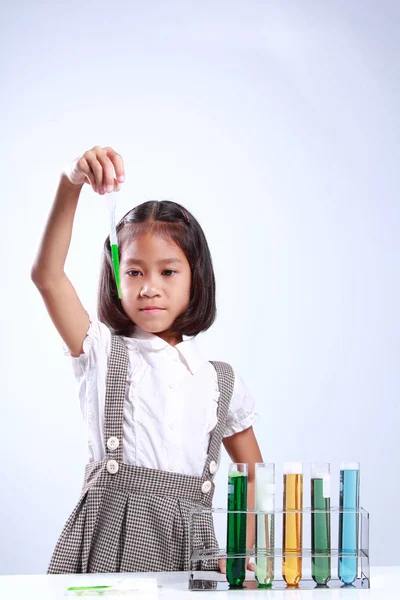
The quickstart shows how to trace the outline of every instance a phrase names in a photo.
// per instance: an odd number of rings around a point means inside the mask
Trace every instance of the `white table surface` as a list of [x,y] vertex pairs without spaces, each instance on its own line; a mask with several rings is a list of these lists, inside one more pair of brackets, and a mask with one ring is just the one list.
[[[205,600],[211,598],[215,600],[223,600],[227,598],[245,599],[249,600],[263,597],[273,600],[337,600],[342,599],[355,600],[400,600],[400,565],[390,567],[371,567],[371,589],[344,589],[284,590],[242,590],[220,591],[188,591],[188,572],[142,573],[124,573],[55,575],[6,575],[0,576],[0,598],[6,600],[66,600],[72,597],[65,595],[66,589],[71,586],[92,585],[103,585],[113,579],[147,578],[156,579],[159,587],[155,592],[133,592],[129,595],[117,597],[132,598],[139,600],[155,600],[159,598],[173,600]],[[105,595],[103,600],[108,600],[117,596]]]

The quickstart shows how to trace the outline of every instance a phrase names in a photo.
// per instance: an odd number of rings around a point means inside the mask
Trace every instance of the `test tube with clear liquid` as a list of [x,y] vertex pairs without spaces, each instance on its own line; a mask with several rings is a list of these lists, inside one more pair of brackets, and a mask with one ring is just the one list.
[[275,530],[275,467],[274,463],[255,463],[255,510],[268,511],[265,515],[256,513],[256,526],[255,547],[256,551],[255,570],[255,576],[259,587],[271,587],[274,577],[274,552],[275,544],[274,540]]

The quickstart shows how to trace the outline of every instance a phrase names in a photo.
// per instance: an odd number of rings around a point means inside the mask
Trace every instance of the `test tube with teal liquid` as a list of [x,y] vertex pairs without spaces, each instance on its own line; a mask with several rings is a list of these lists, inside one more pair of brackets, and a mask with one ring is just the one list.
[[[228,512],[227,519],[227,551],[226,576],[231,588],[242,588],[246,575],[246,541],[247,519],[247,500],[248,478],[248,467],[247,463],[233,463],[229,465],[228,480],[228,511],[245,511],[241,513]],[[237,556],[239,554],[244,556]]]
[[311,534],[312,538],[311,542],[312,558],[312,578],[318,585],[322,586],[326,585],[331,578],[331,560],[330,556],[331,548],[331,526],[330,503],[331,490],[330,481],[330,467],[329,463],[321,462],[312,462],[311,467]]
[[338,550],[339,554],[338,563],[338,578],[346,585],[351,585],[357,577],[359,526],[359,497],[360,475],[360,464],[357,462],[342,462],[340,468],[339,532],[339,539]]
[[275,467],[274,463],[255,463],[255,511],[266,511],[266,513],[256,514],[256,524],[255,547],[256,551],[255,570],[255,577],[260,588],[266,588],[271,587],[274,578],[275,518]]

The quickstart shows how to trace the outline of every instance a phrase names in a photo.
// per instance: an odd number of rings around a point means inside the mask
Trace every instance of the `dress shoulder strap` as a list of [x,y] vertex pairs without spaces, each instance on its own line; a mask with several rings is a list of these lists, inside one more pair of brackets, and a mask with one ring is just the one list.
[[[106,456],[114,459],[121,463],[123,458],[123,439],[124,407],[128,367],[129,361],[128,351],[124,342],[116,335],[111,335],[111,350],[109,355],[106,382],[105,410],[104,415],[104,439]],[[118,442],[114,439],[117,438]]]
[[208,449],[207,457],[203,472],[203,477],[210,479],[210,473],[213,474],[210,470],[210,463],[213,462],[217,463],[220,451],[221,443],[225,432],[226,420],[234,387],[235,375],[232,367],[228,363],[217,361],[209,361],[215,369],[217,374],[220,394],[217,411],[217,422],[210,434],[210,439]]

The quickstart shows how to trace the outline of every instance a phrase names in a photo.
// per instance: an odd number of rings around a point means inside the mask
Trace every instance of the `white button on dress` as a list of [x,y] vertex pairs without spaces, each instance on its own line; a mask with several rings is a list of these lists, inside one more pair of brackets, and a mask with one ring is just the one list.
[[107,441],[107,446],[109,450],[114,450],[118,448],[119,446],[119,440],[117,437],[111,436]]
[[209,467],[209,468],[211,474],[217,473],[216,472],[218,469],[217,463],[215,461],[211,461]]
[[212,484],[211,482],[207,480],[202,485],[202,493],[206,494],[211,490]]
[[107,463],[107,469],[109,473],[114,474],[118,472],[119,466],[116,460],[109,460]]

